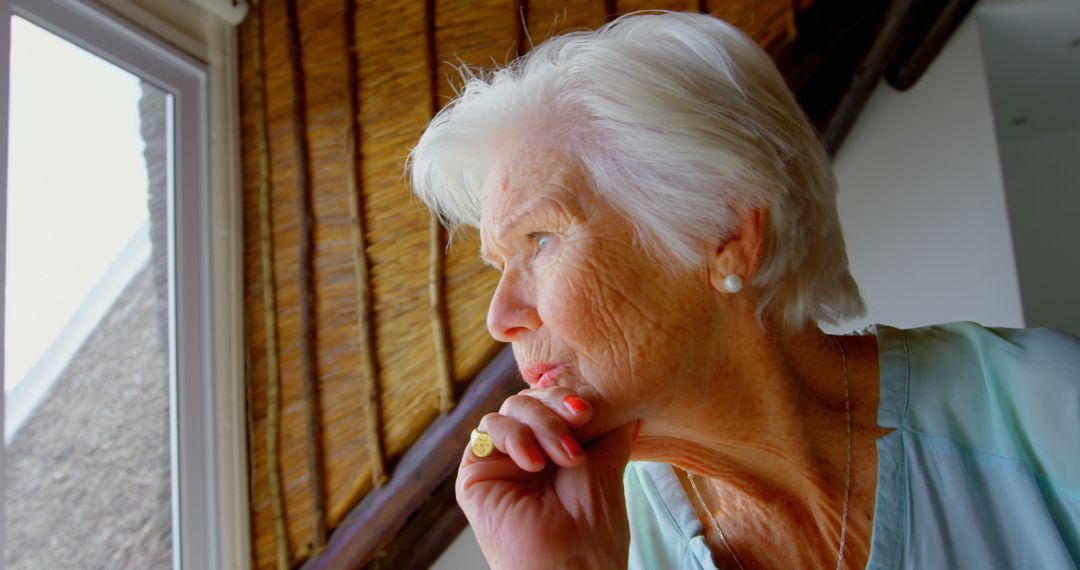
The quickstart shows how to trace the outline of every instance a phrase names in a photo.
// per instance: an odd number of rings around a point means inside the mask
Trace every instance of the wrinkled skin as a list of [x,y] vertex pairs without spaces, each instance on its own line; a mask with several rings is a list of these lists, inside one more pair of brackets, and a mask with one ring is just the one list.
[[[484,192],[481,234],[485,257],[503,273],[489,308],[488,328],[495,339],[512,343],[517,362],[523,367],[535,362],[558,362],[562,367],[540,385],[506,401],[499,413],[485,417],[479,428],[491,434],[499,450],[510,455],[479,461],[467,450],[458,483],[458,497],[493,567],[562,566],[625,567],[629,537],[621,482],[637,420],[649,414],[649,407],[662,407],[677,378],[693,378],[679,368],[699,347],[685,341],[711,310],[712,289],[707,273],[667,272],[635,241],[628,221],[586,188],[580,172],[554,152],[524,152],[491,177]],[[571,455],[560,439],[568,433],[589,452]],[[575,395],[585,408],[578,411],[564,402]]]
[[[642,407],[665,406],[678,378],[699,378],[694,359],[707,344],[687,341],[712,325],[704,320],[716,312],[715,292],[707,271],[663,270],[660,262],[635,242],[629,222],[587,188],[580,170],[554,152],[520,153],[500,177],[493,177],[486,189],[481,230],[484,256],[502,269],[502,278],[489,307],[488,328],[494,339],[511,343],[519,366],[539,362],[559,362],[567,367],[558,374],[556,385],[578,391],[586,400],[594,401],[597,415],[578,435],[586,441],[649,413]],[[536,214],[525,217],[508,232],[495,231],[530,210]],[[682,369],[683,363],[692,363],[690,370]]]

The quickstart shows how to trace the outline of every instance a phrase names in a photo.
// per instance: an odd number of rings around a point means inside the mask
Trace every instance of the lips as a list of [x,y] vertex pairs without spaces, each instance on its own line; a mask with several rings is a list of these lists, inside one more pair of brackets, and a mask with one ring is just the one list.
[[542,363],[535,363],[522,368],[522,374],[525,380],[534,388],[543,388],[552,385],[555,381],[559,372],[562,367],[559,363],[544,362]]

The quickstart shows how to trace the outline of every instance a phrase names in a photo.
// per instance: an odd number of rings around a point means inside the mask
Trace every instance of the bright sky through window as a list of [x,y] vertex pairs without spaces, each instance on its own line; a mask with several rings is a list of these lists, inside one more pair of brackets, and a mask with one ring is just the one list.
[[140,91],[139,78],[19,18],[11,19],[10,106],[5,361],[5,390],[10,390],[40,359],[117,257],[147,220],[147,177],[139,126],[138,104]]

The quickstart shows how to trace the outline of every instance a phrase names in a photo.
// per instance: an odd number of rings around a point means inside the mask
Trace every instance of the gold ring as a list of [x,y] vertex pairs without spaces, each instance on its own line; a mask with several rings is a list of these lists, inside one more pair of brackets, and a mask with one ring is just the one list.
[[470,439],[470,444],[473,454],[480,458],[484,458],[489,456],[494,452],[495,448],[491,438],[487,433],[474,429],[471,434]]

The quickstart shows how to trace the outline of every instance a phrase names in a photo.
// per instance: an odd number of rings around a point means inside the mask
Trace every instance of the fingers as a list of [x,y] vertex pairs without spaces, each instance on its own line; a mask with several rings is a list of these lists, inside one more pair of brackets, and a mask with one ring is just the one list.
[[572,433],[573,428],[583,425],[591,418],[592,408],[585,401],[568,390],[551,388],[543,390],[527,390],[505,400],[500,410],[499,415],[509,418],[527,427],[545,455],[558,465],[564,467],[573,467],[581,464],[585,454],[581,444]]
[[488,434],[497,450],[509,456],[519,468],[529,472],[537,472],[543,469],[546,464],[541,448],[529,427],[511,418],[498,413],[491,413],[484,416],[479,425],[479,430]]
[[[585,453],[580,442],[574,437],[572,430],[587,423],[593,414],[592,405],[567,388],[553,387],[542,389],[525,390],[505,400],[499,412],[485,415],[477,429],[488,434],[495,448],[510,459],[517,468],[530,473],[542,471],[549,460],[560,466],[569,467],[579,466],[584,459]],[[467,448],[462,462],[463,466],[481,462],[493,462],[497,457],[478,458]]]
[[501,481],[524,482],[535,475],[531,472],[522,470],[510,456],[501,455],[485,458],[477,458],[467,449],[458,473],[456,486],[459,502],[468,496],[468,492],[474,484],[489,481]]
[[[518,396],[528,396],[539,401],[572,428],[581,427],[591,419],[593,414],[593,407],[589,402],[568,388],[560,387],[553,387],[541,389],[529,389],[519,392]],[[515,397],[511,397],[502,405],[505,409]]]

